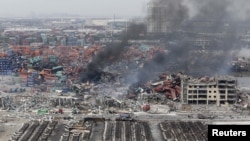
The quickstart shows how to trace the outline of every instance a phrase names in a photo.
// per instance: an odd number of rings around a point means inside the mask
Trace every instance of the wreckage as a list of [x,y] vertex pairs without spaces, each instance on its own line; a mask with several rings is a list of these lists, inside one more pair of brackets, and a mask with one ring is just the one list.
[[185,75],[181,73],[175,74],[171,74],[163,73],[160,74],[158,79],[153,81],[149,81],[143,84],[136,84],[132,85],[128,91],[127,98],[132,99],[142,99],[147,102],[160,103],[166,103],[167,100],[178,101],[189,104],[212,104],[221,105],[232,104],[236,103],[239,92],[237,88],[237,82],[236,78],[227,76],[222,76],[210,77],[206,76],[202,77],[193,77]]
[[239,91],[239,93],[237,99],[237,100],[234,105],[235,108],[233,109],[236,111],[240,111],[244,109],[246,109],[250,107],[249,96],[250,95],[249,91]]
[[[159,77],[159,79],[153,82],[148,82],[144,84],[139,84],[139,86],[135,88],[136,84],[133,87],[132,85],[128,93],[128,98],[135,98],[138,94],[142,94],[147,95],[145,94],[149,94],[153,95],[151,97],[156,94],[156,93],[165,95],[166,98],[176,101],[180,100],[181,92],[181,74],[173,75],[169,75],[165,73],[162,73]],[[161,97],[160,99],[162,99]]]

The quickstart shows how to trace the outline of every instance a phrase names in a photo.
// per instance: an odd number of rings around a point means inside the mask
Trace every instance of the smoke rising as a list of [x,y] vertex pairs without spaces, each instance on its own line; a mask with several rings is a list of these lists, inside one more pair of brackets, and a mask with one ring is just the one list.
[[[250,2],[247,0],[183,0],[183,6],[184,4],[187,8],[189,12],[188,14],[189,14],[190,19],[195,18],[201,18],[209,20],[215,20],[213,19],[226,20],[234,20],[236,21],[241,20],[239,21],[249,20],[249,18],[247,15],[249,14],[250,10]],[[220,18],[221,18],[223,19],[219,19]]]
[[[207,48],[203,49],[201,47],[195,48],[191,42],[187,41],[180,41],[175,43],[177,44],[170,46],[172,45],[167,45],[166,48],[169,52],[164,52],[156,55],[151,61],[145,62],[143,68],[139,70],[138,77],[138,83],[144,83],[147,81],[151,80],[161,73],[163,72],[174,73],[182,72],[189,75],[196,76],[202,76],[206,75],[209,76],[220,75],[224,75],[229,73],[230,67],[229,63],[232,58],[232,54],[231,50],[236,48],[235,44],[230,44],[232,40],[225,39],[221,42],[216,41],[211,41],[211,45]],[[230,49],[225,51],[225,48]],[[215,48],[211,47],[215,46]]]
[[158,32],[162,31],[165,32],[166,30],[171,31],[175,30],[181,26],[185,21],[201,20],[222,22],[220,21],[244,21],[249,20],[250,8],[250,1],[246,0],[153,0],[149,3],[148,14],[148,25],[151,26],[152,30],[156,30]]
[[248,48],[243,48],[239,50],[235,56],[236,57],[241,57],[250,58],[250,49]]
[[100,79],[101,75],[103,72],[104,67],[112,65],[112,64],[120,59],[122,59],[122,54],[126,49],[127,44],[128,46],[128,40],[131,39],[139,39],[141,34],[146,34],[146,28],[144,24],[137,24],[133,23],[129,25],[127,30],[123,33],[121,41],[119,43],[115,43],[113,42],[105,47],[103,51],[99,52],[96,56],[94,56],[92,60],[87,66],[86,70],[80,74],[81,80],[82,82],[91,81],[97,81]]
[[127,39],[125,39],[120,43],[112,43],[111,46],[107,47],[102,51],[97,54],[87,66],[86,71],[81,73],[81,80],[82,82],[89,81],[95,81],[99,80],[102,72],[103,72],[102,70],[106,65],[110,65],[110,64],[118,59],[125,48],[124,47],[127,43]]
[[[145,62],[143,68],[139,70],[137,77],[139,82],[144,82],[156,77],[155,76],[155,72],[159,72],[166,71],[175,73],[181,71],[193,75],[206,75],[227,74],[229,69],[228,62],[232,57],[232,50],[241,47],[237,33],[241,31],[242,22],[249,20],[248,14],[250,10],[250,1],[244,0],[164,0],[153,0],[148,10],[147,24],[148,32],[163,33],[168,33],[161,37],[166,45],[167,53],[161,53],[156,55],[151,61]],[[97,55],[87,67],[86,71],[81,74],[82,81],[91,80],[98,77],[98,76],[102,71],[104,66],[108,65],[115,61],[119,60],[121,54],[127,48],[123,48],[126,46],[129,39],[139,39],[141,38],[140,34],[146,34],[144,25],[140,25],[132,24],[124,35],[121,43],[117,44],[113,44],[105,49]],[[205,45],[197,45],[195,40],[200,40],[208,43]]]
[[[229,61],[232,60],[232,50],[236,50],[242,46],[238,37],[238,32],[241,32],[241,27],[247,19],[249,20],[248,14],[250,9],[249,2],[245,0],[236,1],[232,0],[154,0],[152,3],[150,13],[148,17],[148,25],[155,28],[151,28],[151,32],[165,32],[167,27],[167,31],[173,31],[168,33],[164,40],[166,44],[166,49],[169,53],[160,54],[150,61],[145,63],[143,68],[140,71],[138,76],[139,82],[144,82],[156,77],[153,72],[167,71],[171,73],[181,71],[191,75],[213,75],[228,74],[230,68]],[[174,45],[168,43],[174,41]],[[196,43],[199,39],[201,43]]]

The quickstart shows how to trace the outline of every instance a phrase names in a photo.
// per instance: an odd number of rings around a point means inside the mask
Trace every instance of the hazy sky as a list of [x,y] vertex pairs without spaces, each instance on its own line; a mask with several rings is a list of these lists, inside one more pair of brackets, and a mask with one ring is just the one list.
[[146,4],[149,0],[0,0],[0,6],[1,4],[0,13],[0,17],[27,16],[43,15],[52,14],[59,14],[63,13],[70,14],[75,14],[85,16],[111,16],[111,18],[114,14],[117,16],[127,16],[131,17],[144,15]]

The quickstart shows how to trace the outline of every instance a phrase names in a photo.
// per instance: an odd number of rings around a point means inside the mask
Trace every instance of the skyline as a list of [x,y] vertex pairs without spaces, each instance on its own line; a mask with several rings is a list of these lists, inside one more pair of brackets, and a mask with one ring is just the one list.
[[89,1],[83,0],[74,0],[70,1],[64,0],[18,0],[20,1],[12,0],[6,1],[0,1],[0,5],[3,5],[0,9],[0,17],[6,18],[11,17],[36,17],[43,16],[66,15],[84,16],[103,17],[113,17],[114,15],[118,17],[140,17],[146,15],[146,5],[149,0],[125,0],[127,1],[119,0],[93,0]]

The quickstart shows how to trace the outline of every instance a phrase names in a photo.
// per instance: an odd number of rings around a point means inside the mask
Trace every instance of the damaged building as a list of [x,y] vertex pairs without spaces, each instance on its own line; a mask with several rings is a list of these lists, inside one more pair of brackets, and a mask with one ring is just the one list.
[[220,76],[218,77],[213,77],[211,78],[207,77],[203,77],[199,79],[195,79],[183,81],[182,88],[182,101],[183,103],[192,104],[208,104],[206,105],[213,104],[219,105],[224,104],[233,104],[236,102],[237,98],[237,81],[234,77]]
[[138,98],[146,102],[151,103],[165,103],[170,100],[170,101],[179,102],[183,104],[197,104],[216,105],[218,106],[230,104],[235,104],[239,93],[238,91],[237,80],[235,77],[229,76],[222,76],[210,77],[206,76],[202,77],[193,77],[185,75],[180,73],[176,74],[170,74],[162,73],[159,77],[159,79],[152,82],[150,81],[145,84],[140,85],[142,86],[134,87],[130,88],[128,98]]

